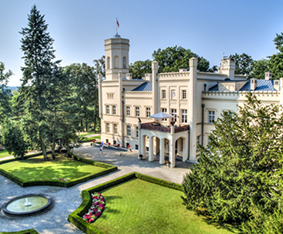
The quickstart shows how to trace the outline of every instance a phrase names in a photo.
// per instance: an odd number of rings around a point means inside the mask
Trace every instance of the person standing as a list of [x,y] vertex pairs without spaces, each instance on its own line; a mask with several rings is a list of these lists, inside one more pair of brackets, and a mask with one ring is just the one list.
[[103,154],[103,145],[101,143],[100,148],[100,154]]
[[132,148],[130,144],[128,146],[129,151],[132,152]]

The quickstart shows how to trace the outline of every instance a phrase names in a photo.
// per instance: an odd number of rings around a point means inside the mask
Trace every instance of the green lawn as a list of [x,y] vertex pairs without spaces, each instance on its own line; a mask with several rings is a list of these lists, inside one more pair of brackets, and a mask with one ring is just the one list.
[[22,160],[5,163],[0,165],[0,169],[2,169],[25,181],[25,182],[39,180],[53,180],[64,179],[71,180],[80,178],[91,174],[95,174],[105,170],[105,168],[98,167],[88,164],[74,160],[71,158],[67,158],[59,154],[54,161],[43,161],[43,156],[34,157],[26,160]]
[[196,215],[195,213],[186,209],[182,202],[181,196],[182,192],[137,179],[133,179],[120,185],[115,186],[101,192],[105,199],[106,203],[106,207],[99,219],[92,224],[106,234],[109,233],[137,234],[144,233],[157,234],[161,233],[172,234],[178,233],[195,234],[221,234],[234,233],[227,229],[221,228],[207,223],[204,217]]
[[6,157],[12,155],[10,154],[5,150],[1,151],[0,152],[0,158]]
[[88,131],[90,132],[79,133],[81,134],[77,133],[79,136],[84,136],[96,134],[98,132],[92,131]]

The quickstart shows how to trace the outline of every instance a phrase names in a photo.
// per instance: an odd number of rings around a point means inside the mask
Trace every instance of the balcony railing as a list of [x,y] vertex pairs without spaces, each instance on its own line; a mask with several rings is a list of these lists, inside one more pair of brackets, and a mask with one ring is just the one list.
[[[171,131],[171,126],[167,126],[161,125],[155,122],[151,122],[147,123],[142,123],[141,125],[141,129],[153,131],[156,131],[170,133]],[[182,132],[185,131],[189,130],[189,125],[184,125],[182,126],[174,126],[174,133]]]

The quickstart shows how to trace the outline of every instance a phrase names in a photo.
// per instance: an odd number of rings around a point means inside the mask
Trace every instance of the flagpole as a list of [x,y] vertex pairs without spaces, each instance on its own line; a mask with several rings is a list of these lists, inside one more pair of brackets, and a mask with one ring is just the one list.
[[116,19],[116,35],[118,35],[118,26],[117,21],[118,23],[117,16]]

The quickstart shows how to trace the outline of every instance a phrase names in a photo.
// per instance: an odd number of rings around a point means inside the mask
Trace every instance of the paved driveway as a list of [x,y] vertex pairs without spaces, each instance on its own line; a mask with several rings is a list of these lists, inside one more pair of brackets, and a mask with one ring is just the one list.
[[105,182],[115,178],[129,173],[134,171],[153,176],[170,181],[178,183],[182,182],[183,175],[189,171],[190,164],[179,162],[176,168],[169,168],[165,165],[161,165],[156,161],[152,162],[137,160],[137,151],[130,153],[104,149],[102,154],[99,153],[99,148],[90,146],[90,143],[84,143],[82,147],[74,150],[74,153],[79,156],[98,161],[104,162],[118,166],[118,171],[109,174],[77,185],[70,188],[66,188],[47,186],[39,186],[23,188],[6,178],[0,175],[0,204],[2,204],[13,197],[29,193],[42,193],[51,196],[54,201],[54,207],[49,211],[41,215],[14,219],[8,218],[0,214],[0,232],[17,231],[25,229],[34,228],[41,234],[53,234],[71,233],[78,234],[82,232],[68,222],[67,219],[68,215],[76,209],[81,203],[80,192],[85,189]]

